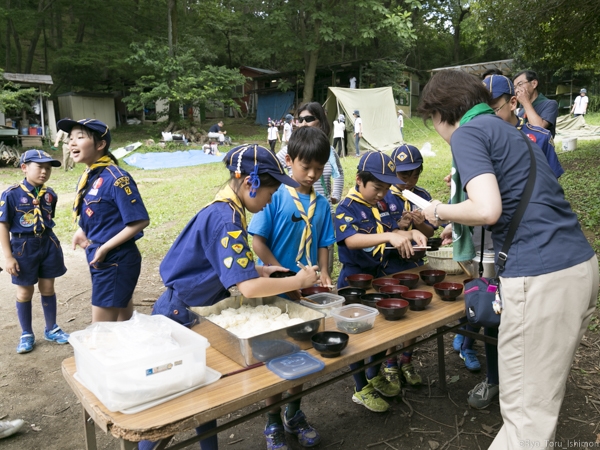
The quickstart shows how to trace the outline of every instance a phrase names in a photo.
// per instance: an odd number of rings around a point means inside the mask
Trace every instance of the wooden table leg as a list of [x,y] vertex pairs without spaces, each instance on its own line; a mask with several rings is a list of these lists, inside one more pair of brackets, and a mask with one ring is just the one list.
[[94,421],[87,412],[85,408],[82,407],[83,411],[84,427],[86,446],[86,450],[97,450],[95,431],[95,423]]
[[445,364],[444,339],[444,334],[443,329],[437,329],[437,332],[441,334],[437,338],[438,362],[438,367],[439,381],[440,389],[445,393],[447,389],[446,382]]

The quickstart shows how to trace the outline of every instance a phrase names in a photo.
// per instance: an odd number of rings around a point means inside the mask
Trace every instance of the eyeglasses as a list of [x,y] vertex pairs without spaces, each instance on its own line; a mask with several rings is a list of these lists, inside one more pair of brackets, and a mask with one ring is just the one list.
[[307,115],[305,116],[301,116],[297,118],[298,123],[301,123],[305,121],[307,123],[311,123],[318,119],[317,118],[311,115]]
[[500,106],[496,108],[493,109],[494,113],[497,114],[498,114],[499,111],[508,103],[509,103],[510,100],[508,100]]
[[525,84],[530,83],[531,82],[527,80],[519,82],[515,86],[516,88],[520,88]]

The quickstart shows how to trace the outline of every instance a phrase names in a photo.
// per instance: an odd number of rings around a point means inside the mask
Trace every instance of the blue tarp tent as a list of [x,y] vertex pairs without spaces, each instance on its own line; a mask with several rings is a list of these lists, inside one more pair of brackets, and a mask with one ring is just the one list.
[[256,121],[255,123],[267,126],[269,117],[274,120],[282,119],[290,110],[294,101],[294,92],[278,92],[260,96],[258,96]]

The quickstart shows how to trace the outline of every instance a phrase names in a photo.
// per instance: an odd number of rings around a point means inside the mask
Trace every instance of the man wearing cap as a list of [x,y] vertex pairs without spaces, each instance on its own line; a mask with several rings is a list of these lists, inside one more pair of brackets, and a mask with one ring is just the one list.
[[515,91],[515,96],[522,107],[518,115],[523,118],[526,122],[536,126],[550,130],[553,138],[555,134],[555,128],[558,115],[558,102],[549,99],[537,91],[538,83],[537,75],[534,71],[528,70],[518,72],[513,79]]
[[360,157],[360,139],[362,138],[363,130],[363,125],[359,110],[354,110],[353,115],[355,120],[354,125],[354,135],[355,141],[356,157]]
[[580,95],[574,101],[573,106],[570,112],[575,117],[581,116],[585,116],[587,109],[589,99],[586,95],[587,91],[585,88],[580,90]]

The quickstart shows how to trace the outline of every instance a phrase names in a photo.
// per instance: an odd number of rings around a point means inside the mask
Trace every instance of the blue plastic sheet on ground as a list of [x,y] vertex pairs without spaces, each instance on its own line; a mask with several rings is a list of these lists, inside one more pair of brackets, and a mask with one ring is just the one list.
[[124,161],[129,165],[147,170],[155,170],[169,168],[185,167],[217,162],[223,161],[224,154],[217,156],[205,154],[203,150],[190,150],[188,151],[167,152],[155,153],[136,153],[125,158]]

